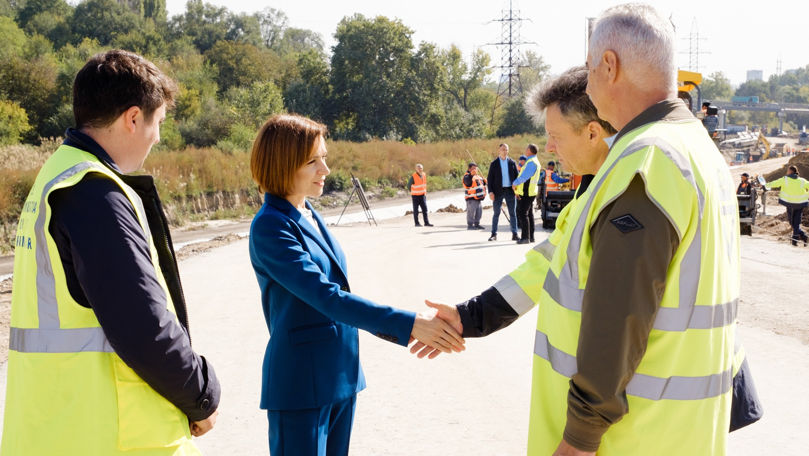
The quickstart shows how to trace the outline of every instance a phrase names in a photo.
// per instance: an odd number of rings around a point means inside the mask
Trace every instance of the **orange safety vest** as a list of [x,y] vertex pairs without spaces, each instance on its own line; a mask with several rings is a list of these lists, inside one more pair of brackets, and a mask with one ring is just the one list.
[[546,193],[550,191],[559,191],[559,185],[552,179],[552,175],[555,171],[546,168],[545,173],[545,187]]
[[582,177],[583,176],[573,174],[571,177],[570,181],[571,185],[570,190],[574,190],[578,189],[581,183]]
[[[467,186],[464,182],[465,194],[465,199],[470,199],[481,200],[485,198],[486,189],[485,186],[485,179],[478,175],[472,175],[472,186]],[[467,172],[466,174],[468,175],[471,173]]]
[[413,183],[411,186],[411,195],[425,195],[427,190],[426,175],[422,178],[417,172],[412,175],[413,179]]

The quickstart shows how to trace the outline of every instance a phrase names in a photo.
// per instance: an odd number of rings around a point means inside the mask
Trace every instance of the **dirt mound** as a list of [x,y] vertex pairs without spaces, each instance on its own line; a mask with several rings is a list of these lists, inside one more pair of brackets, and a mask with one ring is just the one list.
[[789,166],[796,166],[800,176],[805,178],[809,177],[809,153],[804,152],[800,152],[790,159],[788,163],[779,169],[769,173],[764,176],[766,181],[770,182],[786,175]]
[[435,212],[457,213],[461,213],[465,212],[465,209],[463,209],[459,208],[452,204],[450,204],[450,205],[444,208],[439,209]]

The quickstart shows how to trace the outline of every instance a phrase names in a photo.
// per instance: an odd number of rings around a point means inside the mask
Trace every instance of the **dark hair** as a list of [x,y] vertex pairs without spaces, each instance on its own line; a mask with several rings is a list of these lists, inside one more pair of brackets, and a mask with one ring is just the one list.
[[711,102],[709,101],[705,101],[702,103],[702,107],[706,107],[706,108],[710,106],[711,104]]
[[558,104],[560,111],[576,129],[580,130],[592,121],[598,122],[607,133],[613,134],[617,131],[607,122],[599,118],[595,107],[586,92],[588,72],[584,66],[577,66],[566,71],[558,77],[540,85],[527,97],[526,108],[535,120],[539,121],[544,115],[545,109],[553,104]]
[[270,117],[260,129],[253,145],[250,162],[251,171],[253,179],[259,186],[262,192],[266,192],[282,198],[290,194],[293,189],[294,175],[303,164],[307,162],[312,154],[318,138],[325,137],[327,130],[326,126],[302,116],[291,114],[280,114]]
[[547,166],[555,166],[555,162],[553,161],[549,161],[547,164]]
[[536,144],[530,143],[529,145],[528,143],[527,149],[528,149],[533,153],[531,154],[537,155],[538,153],[538,147]]
[[470,162],[468,165],[468,170],[472,168],[473,167],[477,167],[477,164],[474,162]]
[[177,87],[173,80],[164,74],[151,62],[136,54],[121,50],[112,50],[92,57],[77,74],[73,86],[73,111],[76,128],[108,126],[125,111],[134,106],[141,108],[147,121],[150,120],[155,111],[165,103],[168,108],[172,107]]
[[792,165],[790,165],[788,169],[790,171],[795,172],[793,173],[798,174],[798,170],[796,166]]

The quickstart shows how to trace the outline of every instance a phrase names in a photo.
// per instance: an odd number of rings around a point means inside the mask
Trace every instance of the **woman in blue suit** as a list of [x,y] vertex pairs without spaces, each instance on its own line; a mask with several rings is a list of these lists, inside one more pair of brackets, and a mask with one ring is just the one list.
[[463,340],[447,323],[435,317],[382,306],[351,293],[346,275],[346,262],[343,252],[319,215],[305,199],[322,195],[325,178],[330,172],[326,165],[325,126],[306,118],[293,115],[276,115],[268,120],[258,133],[251,155],[252,176],[265,194],[265,202],[253,220],[250,232],[250,256],[262,294],[262,306],[270,334],[264,358],[261,408],[268,410],[270,452],[272,456],[334,456],[347,454],[357,393],[366,387],[358,356],[358,327],[386,340],[404,346],[414,339],[446,352],[463,350]]

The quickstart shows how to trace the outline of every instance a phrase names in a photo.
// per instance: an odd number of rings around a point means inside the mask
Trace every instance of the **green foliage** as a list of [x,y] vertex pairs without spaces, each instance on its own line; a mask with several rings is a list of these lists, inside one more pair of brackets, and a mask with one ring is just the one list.
[[111,44],[116,35],[125,33],[131,30],[140,30],[143,25],[142,17],[128,9],[114,0],[87,0],[78,4],[74,11],[72,22],[73,26],[74,42],[78,42],[85,38],[95,39],[102,45],[106,46]]
[[52,55],[47,55],[28,60],[21,57],[13,57],[5,61],[0,67],[0,90],[5,98],[17,102],[25,110],[34,129],[26,138],[32,140],[36,140],[36,134],[43,125],[45,120],[52,114],[55,100],[58,68],[56,60]]
[[267,69],[277,67],[278,56],[268,49],[261,49],[251,44],[223,40],[214,44],[212,48],[205,53],[206,58],[217,70],[216,81],[221,93],[227,92],[229,88],[236,86],[247,86],[259,81],[270,79]]
[[506,103],[505,109],[502,121],[496,133],[497,137],[504,137],[537,132],[537,128],[526,111],[524,106],[525,100],[523,97],[514,97]]
[[412,31],[397,20],[392,21],[382,16],[371,19],[358,14],[345,18],[339,23],[335,35],[336,43],[332,57],[331,82],[336,119],[354,118],[353,128],[341,134],[353,139],[376,137],[398,138],[409,126],[409,113],[400,106],[412,106],[413,93],[405,89],[407,77],[411,77]]
[[228,136],[224,139],[217,142],[216,147],[221,150],[226,152],[245,151],[249,151],[252,149],[252,145],[256,137],[256,128],[252,126],[248,126],[240,123],[237,123],[231,126]]
[[186,144],[201,147],[211,146],[217,143],[220,139],[224,138],[228,135],[231,125],[235,122],[235,117],[231,109],[223,104],[212,98],[208,98],[202,102],[202,106],[199,112],[196,116],[184,120],[180,122],[179,128],[183,139]]
[[231,106],[235,118],[238,123],[253,129],[253,134],[262,125],[271,114],[277,113],[283,111],[283,100],[279,89],[271,82],[257,81],[246,87],[234,87],[229,90],[226,97]]
[[4,61],[13,57],[22,55],[26,45],[27,38],[24,31],[18,27],[18,26],[12,18],[4,16],[0,16],[0,34],[3,38],[0,42],[0,58]]
[[140,54],[152,58],[165,55],[167,50],[167,46],[162,34],[158,31],[152,19],[144,20],[142,28],[130,30],[126,33],[116,35],[112,42],[112,47],[126,50]]
[[730,100],[733,93],[733,90],[729,79],[721,72],[714,72],[703,80],[701,86],[701,95],[703,100]]
[[27,133],[32,128],[28,122],[28,117],[24,109],[16,102],[0,99],[0,145],[8,145],[18,143],[21,139],[23,134]]
[[155,150],[162,150],[175,151],[183,149],[186,146],[180,131],[179,124],[172,114],[168,114],[160,129],[160,142],[155,146]]
[[520,80],[524,91],[527,92],[531,91],[536,85],[549,77],[550,71],[550,65],[545,62],[542,56],[538,55],[533,50],[528,50],[525,54],[523,62],[525,66],[520,69]]
[[230,14],[226,7],[218,7],[208,3],[204,3],[200,0],[189,0],[186,4],[186,10],[183,15],[174,16],[171,21],[170,26],[175,38],[188,37],[197,49],[203,53],[213,47],[216,42],[226,39],[230,26]]

